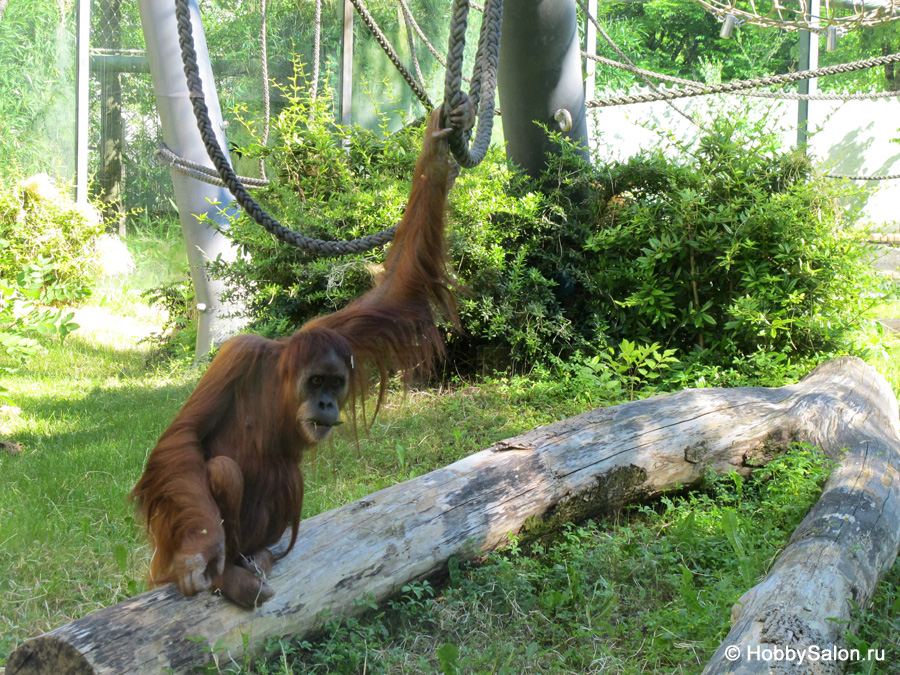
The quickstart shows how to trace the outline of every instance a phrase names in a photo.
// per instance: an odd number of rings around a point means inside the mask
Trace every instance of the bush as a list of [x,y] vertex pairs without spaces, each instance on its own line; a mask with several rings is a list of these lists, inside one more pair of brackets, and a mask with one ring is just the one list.
[[[684,352],[696,350],[704,362],[727,362],[762,351],[778,350],[803,356],[839,345],[844,334],[885,292],[869,266],[864,239],[841,204],[849,188],[816,175],[804,156],[778,151],[776,140],[763,129],[719,119],[691,146],[681,147],[675,158],[653,151],[623,163],[585,165],[568,147],[539,181],[530,181],[508,169],[500,149],[494,148],[478,168],[463,172],[452,193],[449,212],[451,255],[461,286],[460,311],[465,333],[448,337],[451,361],[457,371],[590,359],[606,353],[624,340]],[[312,112],[302,96],[296,94],[278,122],[281,142],[271,153],[282,174],[262,197],[267,207],[295,229],[320,238],[347,239],[375,232],[400,220],[422,131],[407,129],[387,138],[371,132],[337,127],[321,108]],[[249,307],[256,329],[284,334],[317,314],[336,310],[371,286],[370,270],[382,251],[336,261],[318,260],[282,245],[244,217],[233,223],[231,234],[248,258],[216,269]]]
[[27,266],[41,259],[52,261],[53,265],[49,278],[49,282],[63,284],[71,291],[89,290],[91,286],[96,268],[95,240],[104,231],[98,211],[91,206],[73,203],[53,182],[46,174],[39,174],[15,184],[10,189],[0,190],[0,277],[12,279]]
[[[50,308],[50,304],[63,304],[82,298],[85,293],[51,280],[55,265],[47,259],[40,258],[31,265],[25,265],[13,280],[0,276],[0,357],[0,373],[14,373],[23,364],[43,349],[36,336],[58,336],[63,339],[79,326],[72,321],[74,313],[66,309]],[[11,402],[5,394],[7,389],[0,384],[0,400]]]
[[613,339],[657,340],[680,350],[703,347],[719,358],[749,355],[762,350],[804,355],[838,346],[843,336],[888,291],[869,264],[870,247],[865,244],[865,232],[853,227],[851,215],[841,205],[851,189],[814,173],[805,155],[777,152],[774,140],[758,129],[752,136],[733,123],[720,120],[681,158],[672,161],[657,152],[608,169],[611,178],[597,203],[596,228],[584,245],[598,256],[585,278],[594,295],[605,291],[615,300],[598,305]]
[[[94,242],[102,230],[99,217],[91,208],[77,206],[58,190],[48,176],[41,174],[13,185],[12,189],[0,191],[0,358],[0,372],[14,372],[22,364],[42,350],[37,337],[57,336],[63,338],[78,327],[73,321],[74,313],[60,306],[70,305],[90,294],[91,275],[95,265]],[[9,400],[4,395],[5,389],[0,385],[0,399]]]

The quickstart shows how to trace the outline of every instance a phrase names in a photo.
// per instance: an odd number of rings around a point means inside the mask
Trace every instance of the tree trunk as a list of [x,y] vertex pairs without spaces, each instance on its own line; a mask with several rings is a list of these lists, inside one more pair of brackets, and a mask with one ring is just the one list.
[[[246,634],[251,645],[270,636],[312,636],[324,626],[323,609],[331,618],[359,614],[358,598],[370,595],[379,603],[397,593],[404,584],[442,572],[450,556],[466,557],[504,545],[510,533],[539,534],[566,521],[603,514],[671,488],[696,484],[707,470],[749,472],[796,440],[818,444],[833,458],[843,457],[821,500],[804,521],[766,581],[747,593],[735,612],[737,621],[725,645],[798,644],[814,641],[823,648],[838,640],[844,625],[829,618],[847,619],[851,598],[862,606],[871,596],[878,577],[891,565],[898,549],[898,415],[896,398],[883,378],[858,359],[846,357],[825,363],[796,385],[774,389],[752,388],[690,390],[594,411],[509,439],[446,467],[302,522],[296,549],[277,565],[269,581],[278,594],[261,608],[249,613],[207,593],[186,600],[171,586],[155,590],[84,617],[23,644],[8,660],[6,675],[49,672],[86,673],[159,673],[165,667],[181,673],[210,658],[202,649],[218,645],[237,660]],[[755,662],[731,662],[732,672],[757,672]],[[708,673],[721,671],[723,646],[708,667]]]

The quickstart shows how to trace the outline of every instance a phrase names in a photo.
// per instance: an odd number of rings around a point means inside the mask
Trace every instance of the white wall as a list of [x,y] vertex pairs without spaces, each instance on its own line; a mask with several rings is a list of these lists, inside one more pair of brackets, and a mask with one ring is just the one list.
[[[889,141],[900,136],[900,103],[896,98],[871,101],[810,101],[811,152],[824,170],[831,173],[861,175],[900,174],[900,144]],[[661,133],[671,133],[679,139],[695,138],[700,130],[663,101],[589,110],[592,146],[602,158],[624,160],[641,150],[666,145]],[[745,110],[758,118],[763,116],[782,136],[785,147],[793,147],[797,141],[797,102],[733,96],[706,96],[672,101],[678,108],[695,116],[702,123],[717,112],[736,115]],[[882,227],[900,223],[900,179],[889,181],[872,181],[867,184],[874,189],[863,204],[861,218]],[[645,125],[653,125],[657,130],[648,129]]]

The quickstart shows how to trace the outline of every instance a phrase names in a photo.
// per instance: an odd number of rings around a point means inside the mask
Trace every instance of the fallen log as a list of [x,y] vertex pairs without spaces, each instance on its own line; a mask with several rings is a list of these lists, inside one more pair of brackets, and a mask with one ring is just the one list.
[[[896,400],[884,379],[859,359],[841,358],[820,366],[798,384],[775,389],[751,388],[689,390],[592,411],[502,442],[444,468],[303,521],[295,550],[277,564],[270,580],[276,597],[250,613],[209,594],[183,599],[172,586],[157,589],[86,616],[22,644],[9,658],[5,675],[40,673],[98,674],[184,672],[209,660],[211,648],[239,659],[244,647],[273,636],[311,636],[321,630],[326,618],[355,615],[364,609],[356,600],[368,596],[378,603],[397,593],[406,583],[442,572],[450,556],[466,557],[504,545],[510,533],[539,533],[568,521],[602,514],[669,489],[698,483],[706,471],[749,473],[794,441],[816,442],[835,458],[849,448],[822,501],[809,515],[769,576],[779,580],[770,588],[768,579],[746,595],[729,639],[753,641],[779,639],[775,633],[758,631],[758,618],[780,611],[778,625],[811,626],[804,635],[837,642],[842,626],[828,619],[849,616],[849,598],[861,603],[870,597],[878,576],[892,563],[898,549],[898,416]],[[828,587],[802,573],[806,567],[824,579]],[[825,565],[833,560],[841,567],[831,573]],[[716,671],[718,651],[707,671]],[[810,569],[809,553],[819,555]]]
[[732,629],[703,671],[704,675],[748,675],[758,673],[808,673],[812,675],[839,673],[847,666],[871,656],[873,660],[883,660],[885,655],[859,653],[847,648],[840,636],[852,624],[851,603],[863,608],[869,603],[879,577],[891,567],[897,555],[900,538],[900,489],[897,398],[877,372],[850,359],[838,359],[816,369],[801,385],[828,374],[828,390],[798,403],[794,409],[805,440],[816,445],[841,463],[829,477],[818,501],[802,521],[763,582],[746,592],[732,609]]

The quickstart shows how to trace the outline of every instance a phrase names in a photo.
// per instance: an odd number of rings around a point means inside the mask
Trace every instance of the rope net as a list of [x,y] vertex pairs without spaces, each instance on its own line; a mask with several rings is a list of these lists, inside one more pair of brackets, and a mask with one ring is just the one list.
[[[345,242],[320,240],[305,236],[286,227],[264,210],[248,193],[245,186],[262,187],[269,183],[265,180],[241,178],[236,175],[218,143],[205,101],[194,44],[188,0],[175,0],[180,47],[190,97],[202,140],[216,171],[182,158],[163,145],[156,152],[161,161],[198,180],[227,187],[243,210],[265,229],[280,240],[307,252],[322,256],[335,256],[363,252],[391,241],[396,230],[394,225],[376,234]],[[475,139],[469,149],[470,130],[458,131],[450,136],[451,152],[462,167],[472,168],[482,161],[489,147],[494,117],[494,98],[502,16],[502,0],[487,0],[469,96],[472,105],[476,106],[478,123]],[[361,0],[351,0],[359,16],[415,94],[429,111],[434,107],[425,89],[413,42],[413,33],[423,34],[406,6],[404,13],[416,75],[412,74],[402,61]],[[445,100],[452,110],[462,101],[461,70],[464,52],[468,5],[465,0],[455,0],[445,83]],[[264,78],[265,74],[265,28],[263,23],[262,37]],[[315,48],[315,60],[318,65],[319,44]],[[261,10],[265,13],[265,0],[261,0]],[[266,108],[266,125],[268,130],[268,102]],[[318,22],[320,7],[317,1],[316,9]]]

